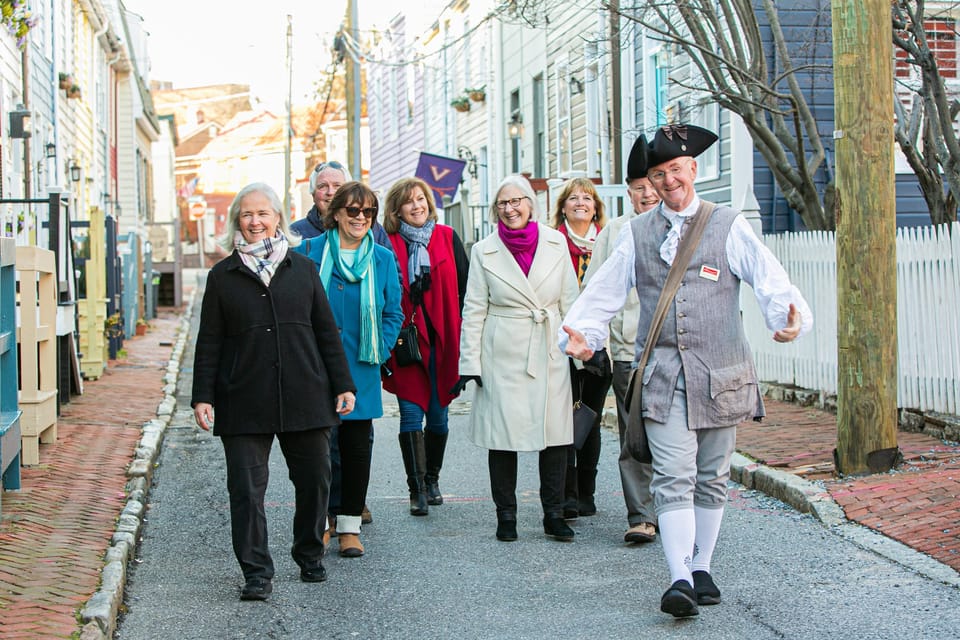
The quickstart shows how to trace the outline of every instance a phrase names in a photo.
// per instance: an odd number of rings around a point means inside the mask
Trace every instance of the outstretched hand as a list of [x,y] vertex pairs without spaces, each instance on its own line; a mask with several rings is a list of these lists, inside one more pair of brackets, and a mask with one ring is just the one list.
[[582,361],[589,361],[593,356],[595,352],[588,347],[585,336],[580,332],[566,325],[562,325],[562,329],[569,337],[565,351],[566,354]]
[[802,318],[800,312],[792,302],[789,306],[787,320],[787,326],[782,329],[775,332],[773,338],[775,341],[783,343],[791,342],[799,336],[802,326]]
[[477,375],[467,375],[465,376],[461,376],[450,391],[450,395],[455,397],[460,395],[460,394],[465,388],[468,382],[472,380],[476,382],[477,387],[483,387],[481,377]]

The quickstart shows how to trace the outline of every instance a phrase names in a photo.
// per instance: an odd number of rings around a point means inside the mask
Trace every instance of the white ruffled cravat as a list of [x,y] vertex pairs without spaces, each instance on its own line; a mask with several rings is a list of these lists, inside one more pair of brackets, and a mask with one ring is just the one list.
[[676,212],[661,204],[660,212],[670,222],[671,226],[664,241],[660,247],[660,255],[666,264],[671,265],[676,255],[685,220],[691,216],[695,215],[700,205],[700,201],[699,197],[695,197],[692,203],[681,212]]

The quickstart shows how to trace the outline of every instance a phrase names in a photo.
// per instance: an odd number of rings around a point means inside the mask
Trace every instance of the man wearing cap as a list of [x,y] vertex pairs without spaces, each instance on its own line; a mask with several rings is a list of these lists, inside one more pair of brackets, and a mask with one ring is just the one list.
[[761,419],[764,409],[752,356],[743,333],[739,310],[739,289],[741,280],[752,286],[774,340],[787,343],[810,330],[813,321],[809,307],[773,254],[765,247],[742,215],[727,206],[703,206],[695,189],[696,157],[718,140],[716,134],[696,126],[673,125],[659,129],[649,145],[643,135],[632,149],[627,166],[630,175],[647,175],[662,200],[658,207],[633,219],[618,236],[616,248],[571,307],[557,338],[567,354],[586,361],[603,348],[609,321],[625,303],[629,290],[635,288],[641,301],[635,360],[639,360],[657,302],[681,239],[696,215],[709,215],[704,233],[683,275],[682,284],[669,309],[660,335],[638,383],[642,385],[642,421],[653,458],[653,478],[651,486],[661,539],[672,583],[661,598],[660,610],[680,618],[699,614],[698,605],[719,604],[720,592],[712,578],[710,564],[721,523],[737,424],[749,418]]
[[[635,290],[631,288],[624,306],[611,321],[609,327],[609,348],[613,366],[613,387],[616,400],[619,436],[622,449],[618,462],[624,499],[627,510],[628,528],[624,536],[625,543],[646,543],[656,539],[656,518],[650,486],[652,467],[649,463],[636,461],[623,446],[627,425],[626,394],[635,354],[636,334],[640,311],[640,303]],[[630,173],[637,166],[628,164],[626,183],[628,197],[633,209],[607,223],[596,238],[590,264],[584,276],[584,287],[612,252],[621,229],[638,215],[654,208],[661,200],[646,175]]]
[[[326,231],[323,226],[322,219],[335,193],[343,184],[352,180],[351,174],[345,165],[336,161],[326,161],[317,165],[311,173],[309,180],[309,185],[314,205],[308,212],[307,216],[290,224],[290,229],[298,234],[303,238],[310,238],[318,236]],[[379,221],[374,221],[372,228],[375,242],[393,251],[386,233]]]

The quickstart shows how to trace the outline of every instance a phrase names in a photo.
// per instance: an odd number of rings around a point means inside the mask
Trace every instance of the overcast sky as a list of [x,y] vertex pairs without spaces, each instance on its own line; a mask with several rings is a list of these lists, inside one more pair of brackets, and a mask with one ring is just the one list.
[[[236,0],[226,3],[197,0],[125,0],[126,8],[144,17],[144,28],[149,34],[149,49],[151,60],[150,79],[171,81],[179,88],[224,83],[251,84],[251,92],[270,108],[283,110],[288,84],[285,67],[287,14],[293,18],[293,74],[292,93],[294,105],[304,104],[312,100],[314,83],[329,66],[332,39],[346,11],[346,0],[325,1],[321,0]],[[400,4],[393,0],[358,0],[361,29],[368,29],[375,24],[383,24],[396,13]]]

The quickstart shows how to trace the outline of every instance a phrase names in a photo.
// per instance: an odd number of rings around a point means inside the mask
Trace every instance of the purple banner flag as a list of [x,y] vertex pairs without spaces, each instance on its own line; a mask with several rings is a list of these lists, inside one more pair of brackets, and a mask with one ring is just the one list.
[[442,197],[447,196],[452,200],[456,194],[466,162],[462,160],[421,152],[415,174],[429,185],[434,195],[437,208],[442,208]]

